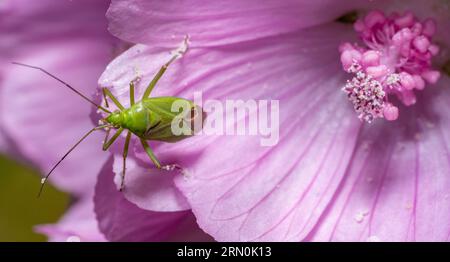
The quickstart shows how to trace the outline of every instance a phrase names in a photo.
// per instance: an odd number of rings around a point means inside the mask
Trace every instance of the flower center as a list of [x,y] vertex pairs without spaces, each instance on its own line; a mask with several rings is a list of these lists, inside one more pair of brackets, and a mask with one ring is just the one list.
[[360,119],[370,123],[376,118],[384,118],[390,121],[396,120],[399,114],[398,108],[389,101],[389,97],[394,95],[406,106],[413,105],[416,101],[414,90],[423,90],[426,82],[435,84],[440,76],[440,72],[431,68],[431,60],[439,51],[438,45],[432,44],[431,39],[435,32],[435,22],[431,19],[427,19],[421,22],[410,12],[400,15],[396,13],[386,16],[381,11],[373,11],[354,23],[354,29],[359,34],[362,44],[343,43],[339,48],[341,55],[341,62],[344,70],[354,75],[343,88],[347,95]]

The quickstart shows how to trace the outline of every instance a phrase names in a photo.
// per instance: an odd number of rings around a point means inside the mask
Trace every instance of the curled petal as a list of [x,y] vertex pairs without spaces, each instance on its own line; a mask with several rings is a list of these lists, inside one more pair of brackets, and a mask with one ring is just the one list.
[[[138,159],[134,156],[134,152],[130,152],[126,162],[127,167],[123,193],[124,197],[129,201],[135,204],[142,209],[159,212],[167,212],[187,210],[191,208],[185,198],[174,185],[173,177],[179,175],[175,172],[169,173],[163,170],[159,170],[152,165],[147,163],[151,160],[146,155]],[[116,189],[120,188],[121,182],[121,177],[123,165],[123,159],[122,154],[116,153],[114,157],[113,169],[115,174]],[[119,151],[123,150],[123,146],[118,144],[115,151]]]
[[114,175],[112,171],[112,158],[110,158],[99,175],[94,198],[95,210],[100,229],[109,241],[202,241],[211,240],[210,237],[201,231],[196,224],[191,211],[165,212],[156,212],[143,210],[132,203],[125,199],[121,192],[118,191],[113,181]]
[[35,228],[37,232],[47,235],[50,241],[57,242],[72,242],[76,241],[87,242],[96,242],[105,241],[104,234],[100,233],[94,211],[94,207],[92,197],[87,195],[70,208],[61,220],[57,224],[40,225]]

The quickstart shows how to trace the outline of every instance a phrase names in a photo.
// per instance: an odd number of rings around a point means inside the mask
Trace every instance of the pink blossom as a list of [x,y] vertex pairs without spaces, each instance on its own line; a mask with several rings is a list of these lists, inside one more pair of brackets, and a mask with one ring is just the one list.
[[[55,1],[51,0],[35,1],[16,0],[0,2],[0,33],[2,37],[0,41],[0,150],[32,163],[45,174],[76,141],[80,136],[95,125],[89,117],[95,110],[88,104],[62,85],[41,72],[11,64],[12,60],[44,68],[70,84],[89,97],[94,96],[98,77],[106,65],[117,53],[121,44],[107,32],[107,22],[105,16],[109,1],[78,0],[74,1]],[[72,194],[77,201],[57,224],[36,226],[37,231],[47,235],[51,241],[89,241],[120,240],[120,236],[112,232],[111,228],[104,230],[104,223],[99,226],[94,211],[94,193],[97,177],[101,173],[100,177],[108,177],[108,170],[101,172],[102,168],[107,162],[109,154],[101,150],[102,133],[94,134],[67,157],[50,178],[51,182],[59,188]],[[146,233],[140,236],[139,240],[185,239],[187,232],[201,232],[193,222],[192,212],[186,211],[170,220],[170,229],[165,236],[155,237],[163,224],[162,218],[170,217],[170,214],[138,210],[141,220],[146,219],[149,225],[159,225],[154,228],[147,228]],[[102,212],[115,212],[115,204],[120,201],[120,206],[125,206],[131,211],[134,205],[124,200],[113,201],[113,196],[108,196],[109,202],[104,204]],[[102,188],[102,192],[108,192],[108,183]],[[39,201],[45,201],[45,193]],[[118,192],[114,197],[119,198]]]
[[[110,32],[122,39],[136,44],[113,61],[102,75],[99,85],[110,87],[124,104],[128,104],[128,83],[139,76],[137,97],[142,94],[146,85],[161,65],[169,59],[169,51],[177,46],[185,35],[190,35],[190,50],[169,68],[152,95],[157,96],[172,95],[191,99],[195,91],[203,91],[203,99],[275,99],[280,101],[280,142],[274,147],[260,147],[259,137],[239,136],[198,136],[172,144],[152,143],[155,153],[164,164],[178,163],[186,170],[186,177],[176,173],[161,175],[150,163],[137,145],[129,159],[132,164],[128,170],[124,197],[141,209],[152,211],[181,211],[191,208],[200,227],[218,241],[375,241],[447,241],[450,233],[450,164],[448,128],[450,124],[448,100],[450,79],[444,73],[440,77],[419,75],[428,82],[425,89],[410,70],[395,67],[401,78],[402,95],[412,87],[416,88],[414,103],[402,96],[399,102],[382,105],[382,116],[391,121],[377,119],[370,124],[360,122],[342,90],[349,76],[342,68],[339,45],[361,41],[351,25],[334,22],[337,17],[356,9],[361,17],[377,8],[386,16],[396,11],[403,15],[407,10],[421,21],[432,16],[437,31],[431,35],[425,21],[420,36],[428,37],[405,42],[419,52],[430,52],[423,61],[437,60],[437,65],[424,64],[420,69],[437,70],[449,57],[450,36],[448,32],[449,20],[448,3],[440,1],[402,1],[374,3],[370,1],[325,1],[318,3],[311,1],[244,1],[234,2],[113,0],[108,12]],[[375,49],[369,46],[360,51],[368,65],[372,62],[379,66],[378,56],[365,52]],[[99,180],[95,199],[102,199],[109,182]],[[113,150],[115,163],[122,162],[120,146]],[[132,232],[138,227],[146,231],[146,223],[137,223],[129,227]],[[111,215],[98,216],[100,224],[107,225]],[[377,67],[370,75],[384,76],[385,72]],[[439,57],[436,48],[430,48],[435,42],[440,44]],[[116,212],[125,213],[127,208],[118,206]],[[347,59],[342,59],[344,69],[348,69]],[[120,240],[131,240],[135,236],[131,235]],[[96,200],[96,205],[99,209],[103,203]],[[386,92],[383,83],[380,90]]]
[[[78,3],[59,2],[55,6],[53,0],[34,5],[26,1],[9,1],[10,7],[2,27],[2,52],[5,58],[2,64],[2,94],[1,112],[2,126],[5,131],[17,145],[21,153],[43,170],[48,170],[73,143],[74,139],[94,124],[88,117],[92,109],[82,100],[71,93],[57,82],[38,71],[12,65],[12,60],[42,67],[75,86],[82,92],[92,93],[95,88],[95,80],[105,63],[112,58],[113,40],[105,30],[106,24],[102,15],[107,6],[106,0],[87,5],[82,1]],[[93,170],[100,170],[107,157],[98,149],[87,144],[79,147],[60,168],[61,176],[53,176],[51,181],[64,189],[77,194],[83,194],[87,187],[93,188],[96,176],[92,176]],[[88,165],[79,165],[88,158],[95,160]],[[34,26],[27,26],[32,22]]]
[[[108,1],[80,1],[76,2],[58,1],[41,1],[34,3],[27,1],[5,1],[0,29],[2,36],[0,43],[1,60],[0,109],[1,128],[19,156],[45,172],[56,162],[80,134],[93,125],[89,117],[91,110],[84,102],[66,90],[61,85],[40,72],[10,64],[15,61],[42,67],[71,83],[83,92],[92,93],[95,88],[96,78],[111,57],[115,41],[106,31],[106,22],[103,15],[107,7]],[[107,158],[98,147],[86,144],[79,147],[60,168],[58,174],[51,178],[51,182],[61,189],[69,192],[80,199],[67,213],[58,224],[39,227],[39,231],[49,236],[50,240],[65,241],[70,235],[75,235],[85,241],[96,241],[105,239],[98,229],[93,210],[92,196],[97,174]],[[11,146],[7,151],[11,153]]]

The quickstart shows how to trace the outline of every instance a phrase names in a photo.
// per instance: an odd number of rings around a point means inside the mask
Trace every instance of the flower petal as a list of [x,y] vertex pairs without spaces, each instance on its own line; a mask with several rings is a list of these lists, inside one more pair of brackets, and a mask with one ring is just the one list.
[[100,233],[94,211],[92,196],[85,196],[84,198],[78,201],[75,205],[71,207],[60,221],[56,224],[40,225],[36,227],[36,231],[46,235],[49,237],[49,241],[58,242],[73,241],[92,242],[105,241],[105,237]]
[[[23,154],[43,170],[48,171],[81,136],[94,127],[89,116],[93,107],[66,89],[63,85],[36,70],[16,66],[8,71],[8,76],[4,82],[2,93],[3,99],[1,113],[5,130],[17,144]],[[68,43],[60,43],[54,46],[42,46],[41,52],[17,59],[33,65],[38,65],[55,74],[74,86],[81,92],[88,94],[94,91],[96,78],[100,74],[102,67],[108,56],[106,51],[109,45],[91,40],[74,40]],[[66,190],[76,193],[82,193],[86,191],[86,186],[93,188],[96,174],[106,159],[106,155],[101,149],[102,134],[94,133],[71,153],[55,172],[52,181]],[[92,146],[93,141],[98,141],[98,147]],[[70,73],[62,73],[66,68],[70,68]]]
[[[161,212],[181,211],[191,209],[185,198],[174,185],[174,176],[179,175],[173,171],[170,175],[167,171],[159,170],[134,157],[134,152],[130,152],[127,159],[126,168],[125,186],[123,193],[126,199],[141,208],[147,210]],[[123,165],[123,158],[121,152],[115,154],[113,168],[115,175],[116,189],[120,188]],[[118,148],[123,149],[123,145],[118,143]],[[148,157],[144,159],[148,163]]]
[[7,154],[11,156],[15,156],[19,155],[17,151],[17,149],[13,142],[9,137],[2,129],[0,126],[0,153]]
[[111,40],[106,29],[107,25],[104,15],[109,1],[105,0],[95,1],[86,0],[70,1],[60,1],[44,0],[37,2],[32,2],[25,0],[16,0],[12,1],[8,0],[5,5],[0,11],[1,16],[0,31],[2,34],[2,40],[0,43],[0,61],[10,64],[12,58],[16,58],[24,53],[32,52],[39,52],[42,44],[55,44],[59,41],[70,41],[71,37],[80,38],[94,38],[98,40]]
[[[337,48],[342,38],[348,37],[346,27],[338,25],[329,24],[324,26],[287,35],[208,49],[192,49],[181,59],[173,64],[158,84],[152,96],[174,95],[191,99],[195,91],[202,91],[204,100],[217,99],[222,102],[228,99],[268,99],[279,100],[280,110],[280,143],[272,147],[262,147],[260,136],[198,136],[175,143],[152,143],[155,153],[163,164],[179,164],[186,170],[186,177],[177,176],[177,184],[187,198],[201,227],[217,240],[298,240],[304,238],[313,227],[333,195],[340,182],[351,155],[360,124],[339,88],[345,82],[340,72]],[[124,104],[128,99],[128,82],[138,75],[143,79],[138,85],[138,95],[142,94],[145,87],[159,66],[170,58],[158,49],[137,45],[115,60],[108,68],[100,80],[101,85],[113,87],[115,93]]]
[[112,158],[110,158],[99,175],[94,198],[95,208],[100,229],[109,241],[199,241],[210,240],[210,238],[197,227],[191,211],[167,212],[156,212],[144,210],[131,203],[123,197],[122,193],[118,191],[113,181],[112,162]]
[[[79,138],[93,126],[89,116],[92,110],[92,106],[58,82],[39,71],[10,64],[11,60],[42,67],[69,83],[89,97],[93,94],[98,76],[111,56],[114,42],[105,29],[106,25],[104,15],[107,1],[82,1],[72,2],[62,1],[56,4],[51,1],[47,1],[41,5],[31,5],[33,12],[29,12],[22,5],[30,5],[29,1],[14,1],[6,17],[7,23],[1,24],[2,39],[0,46],[0,55],[5,55],[2,64],[2,77],[0,99],[0,118],[4,131],[17,145],[19,151],[43,171],[48,171]],[[100,148],[101,134],[93,134],[87,141],[79,146],[55,172],[52,181],[65,190],[79,194],[84,193],[89,186],[93,190],[96,174],[107,158]],[[97,139],[99,145],[88,144]],[[29,21],[33,21],[33,26],[28,26]]]
[[450,231],[450,136],[448,132],[450,125],[449,108],[450,94],[448,90],[450,83],[449,77],[443,77],[439,83],[419,97],[417,105],[400,109],[403,115],[395,122],[380,122],[374,125],[369,125],[364,128],[349,169],[339,191],[311,238],[312,240],[329,241],[449,241]]
[[374,5],[361,1],[339,1],[327,0],[323,1],[291,0],[281,2],[276,0],[219,1],[197,0],[174,1],[120,0],[113,0],[107,14],[110,23],[109,28],[112,33],[118,37],[129,42],[163,46],[175,46],[187,35],[191,36],[192,46],[219,45],[233,43],[285,33],[331,21],[345,13],[359,7]]

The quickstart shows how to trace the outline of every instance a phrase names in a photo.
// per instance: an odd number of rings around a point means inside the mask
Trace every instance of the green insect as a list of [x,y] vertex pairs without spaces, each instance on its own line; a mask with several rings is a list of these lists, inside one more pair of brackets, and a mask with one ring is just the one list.
[[[176,142],[191,136],[197,131],[192,128],[196,123],[200,122],[201,127],[206,115],[201,107],[186,99],[175,97],[150,97],[151,92],[170,64],[182,55],[186,50],[177,53],[166,63],[159,70],[147,87],[142,98],[138,101],[135,101],[135,84],[133,80],[129,85],[130,95],[130,108],[125,108],[111,92],[106,88],[102,89],[103,96],[105,103],[105,107],[97,104],[68,84],[42,68],[19,63],[12,63],[19,65],[39,70],[60,82],[86,100],[108,115],[100,121],[101,125],[95,127],[88,132],[73,146],[68,151],[53,167],[42,180],[41,186],[38,195],[39,197],[48,178],[58,165],[87,137],[95,131],[105,129],[106,134],[103,146],[105,152],[116,140],[121,135],[123,131],[127,130],[126,138],[123,153],[123,164],[120,191],[124,189],[124,185],[126,166],[126,160],[128,153],[129,145],[132,134],[138,137],[145,151],[150,159],[157,168],[167,170],[182,169],[176,164],[163,166],[154,154],[147,141],[152,140],[167,142]],[[185,122],[178,124],[191,127],[190,132],[179,133],[174,131],[172,127],[175,119]],[[173,112],[172,105],[176,102],[180,102],[185,105],[183,112]],[[110,112],[107,97],[117,106],[118,110]],[[112,129],[117,130],[115,134],[109,139],[109,134]]]

